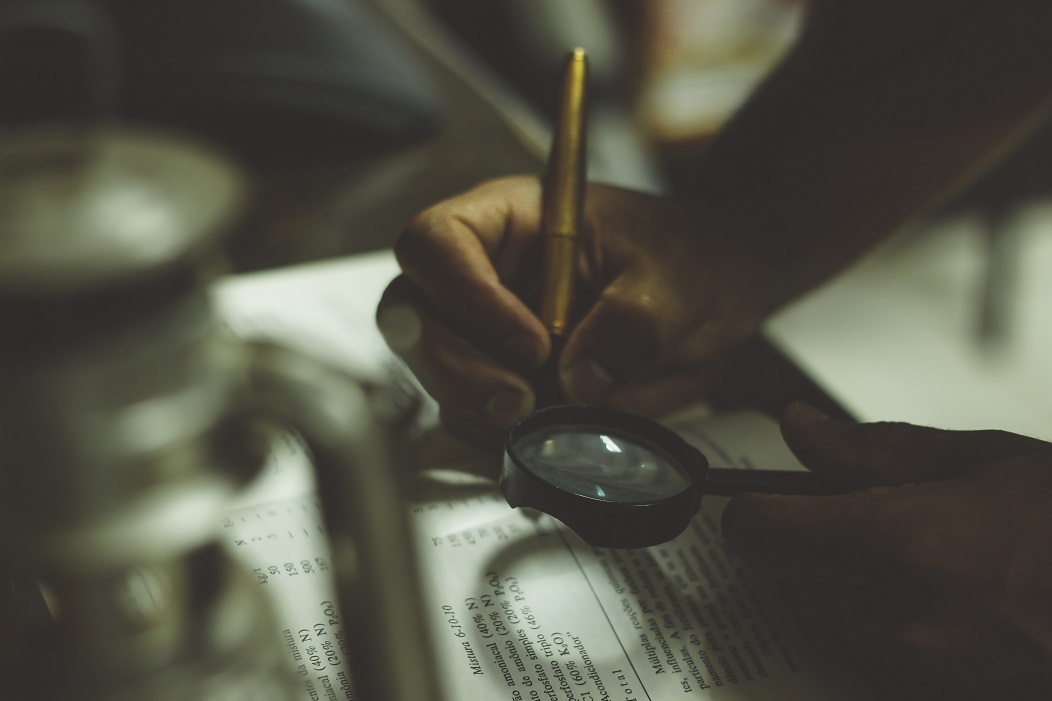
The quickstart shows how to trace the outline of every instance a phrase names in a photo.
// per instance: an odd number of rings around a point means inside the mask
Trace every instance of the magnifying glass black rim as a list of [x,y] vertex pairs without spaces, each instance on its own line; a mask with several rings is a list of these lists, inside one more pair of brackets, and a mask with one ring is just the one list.
[[[598,547],[627,548],[645,547],[668,541],[683,531],[698,510],[708,463],[702,454],[673,431],[654,421],[626,412],[610,408],[581,405],[558,405],[544,408],[531,413],[512,426],[507,433],[500,485],[507,501],[513,507],[523,506],[538,509],[560,520],[591,545]],[[677,464],[686,475],[688,484],[679,493],[656,500],[632,502],[611,501],[573,492],[550,483],[537,475],[521,457],[516,447],[523,438],[539,430],[569,425],[597,427],[599,433],[608,432],[654,446]]]

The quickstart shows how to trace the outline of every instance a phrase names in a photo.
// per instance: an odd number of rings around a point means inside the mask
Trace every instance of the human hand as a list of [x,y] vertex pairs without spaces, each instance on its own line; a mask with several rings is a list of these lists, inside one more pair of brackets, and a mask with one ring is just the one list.
[[[655,416],[696,400],[710,380],[709,366],[720,352],[753,332],[763,313],[762,269],[741,243],[686,204],[595,183],[587,191],[577,277],[579,318],[558,361],[559,381],[568,401],[619,406]],[[394,248],[404,272],[386,290],[376,316],[382,332],[440,405],[443,423],[457,435],[489,443],[515,420],[534,406],[534,392],[530,379],[552,350],[548,333],[536,316],[541,274],[541,185],[535,177],[513,177],[487,182],[469,192],[436,205],[415,217]]]
[[859,674],[868,684],[880,683],[884,697],[928,699],[1052,699],[1052,444],[1001,431],[954,432],[896,423],[858,424],[826,418],[807,406],[796,404],[782,418],[783,437],[804,464],[817,471],[855,474],[880,486],[838,497],[807,497],[748,494],[733,499],[722,516],[727,542],[751,571],[775,581],[803,628],[837,667]]

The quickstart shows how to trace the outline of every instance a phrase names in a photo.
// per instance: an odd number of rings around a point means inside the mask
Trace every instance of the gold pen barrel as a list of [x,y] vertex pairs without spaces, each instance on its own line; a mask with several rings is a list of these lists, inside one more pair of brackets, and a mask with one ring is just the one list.
[[545,275],[540,316],[551,334],[561,336],[568,331],[570,313],[573,301],[575,272],[585,184],[586,86],[588,68],[584,50],[578,48],[569,54],[565,63],[557,121],[549,158],[544,190],[542,226],[545,238],[544,271]]

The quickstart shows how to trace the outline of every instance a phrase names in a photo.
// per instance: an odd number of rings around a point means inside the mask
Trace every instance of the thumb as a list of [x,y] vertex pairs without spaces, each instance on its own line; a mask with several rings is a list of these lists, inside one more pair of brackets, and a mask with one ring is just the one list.
[[788,407],[781,417],[781,431],[788,446],[803,464],[816,472],[849,471],[876,483],[900,484],[941,479],[968,472],[995,461],[1015,456],[1052,452],[1052,445],[1043,441],[999,430],[950,431],[898,422],[857,423],[828,417],[807,404],[796,402]]

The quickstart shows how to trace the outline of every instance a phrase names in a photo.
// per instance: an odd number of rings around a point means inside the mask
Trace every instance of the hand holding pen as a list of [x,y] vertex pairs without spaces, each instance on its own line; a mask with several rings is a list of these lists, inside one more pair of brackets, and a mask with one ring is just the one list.
[[[698,400],[719,368],[721,352],[748,336],[757,326],[765,306],[760,289],[766,263],[737,246],[704,211],[685,203],[595,183],[570,198],[584,197],[573,254],[563,259],[574,267],[576,288],[569,308],[573,325],[561,353],[553,355],[552,333],[540,317],[545,235],[542,213],[543,180],[535,176],[515,176],[490,181],[420,212],[408,225],[394,248],[403,272],[386,291],[378,311],[378,323],[393,350],[401,356],[440,405],[442,422],[452,433],[476,442],[497,446],[509,425],[536,406],[535,381],[542,366],[552,359],[559,386],[567,402],[616,405],[644,415],[658,415]],[[583,159],[564,171],[577,173]]]

